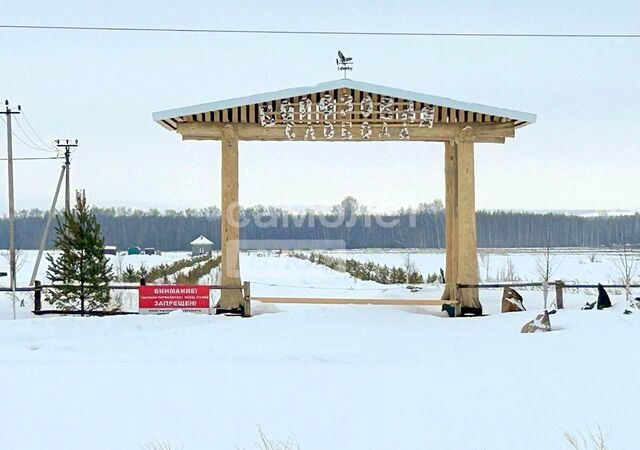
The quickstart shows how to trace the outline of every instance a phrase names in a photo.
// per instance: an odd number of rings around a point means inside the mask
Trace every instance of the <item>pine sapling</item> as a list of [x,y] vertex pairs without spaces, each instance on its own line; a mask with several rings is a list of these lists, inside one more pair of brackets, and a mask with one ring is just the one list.
[[70,211],[65,211],[63,221],[58,220],[56,231],[55,248],[59,251],[57,255],[49,254],[47,258],[49,265],[47,272],[47,276],[55,286],[50,295],[49,301],[58,308],[65,310],[95,311],[108,307],[109,301],[109,282],[112,277],[112,271],[103,252],[104,244],[99,225],[95,216],[87,205],[85,194],[77,191],[75,208]]

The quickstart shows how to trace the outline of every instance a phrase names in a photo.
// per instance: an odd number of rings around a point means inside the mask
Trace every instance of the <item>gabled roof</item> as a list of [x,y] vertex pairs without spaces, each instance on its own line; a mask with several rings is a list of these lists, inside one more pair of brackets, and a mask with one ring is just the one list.
[[178,118],[205,113],[273,101],[281,99],[290,98],[321,92],[344,88],[379,94],[385,96],[406,99],[412,101],[435,105],[448,108],[510,119],[522,126],[536,121],[536,114],[479,104],[459,101],[453,99],[426,94],[348,79],[339,79],[318,84],[314,86],[304,86],[224,100],[161,111],[153,113],[153,120],[166,127],[173,122],[179,122]]
[[190,243],[192,244],[190,245],[212,245],[213,243],[204,236],[202,235],[201,235]]

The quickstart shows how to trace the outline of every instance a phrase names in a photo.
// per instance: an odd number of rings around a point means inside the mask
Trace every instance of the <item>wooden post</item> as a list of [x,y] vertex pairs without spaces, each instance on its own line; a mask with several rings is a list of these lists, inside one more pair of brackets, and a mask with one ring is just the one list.
[[41,309],[41,295],[42,293],[41,282],[35,279],[34,284],[34,311],[40,311]]
[[250,301],[251,297],[250,290],[250,282],[246,281],[245,281],[243,285],[243,294],[244,298],[243,309],[243,317],[251,317],[251,305]]
[[[239,181],[239,169],[238,138],[236,130],[233,125],[227,125],[223,128],[221,166],[221,285],[226,286],[242,286],[239,261],[240,257],[239,211]],[[242,291],[238,289],[222,289],[218,308],[224,310],[240,310],[243,300]]]
[[556,298],[556,305],[557,309],[564,309],[563,300],[563,294],[564,282],[561,280],[556,280],[555,284]]
[[[479,284],[479,270],[477,258],[477,245],[475,199],[474,152],[474,143],[465,140],[465,131],[470,132],[472,128],[468,127],[461,134],[460,139],[456,142],[458,163],[457,168],[457,191],[458,196],[456,225],[457,229],[457,283],[464,284]],[[462,309],[473,309],[481,313],[481,304],[479,300],[479,293],[477,288],[460,289],[457,297]]]
[[458,162],[457,147],[454,142],[449,141],[445,143],[445,227],[446,250],[445,288],[442,296],[442,300],[456,300],[457,266],[457,253],[458,251],[456,242],[457,236],[457,229],[458,177],[457,166]]

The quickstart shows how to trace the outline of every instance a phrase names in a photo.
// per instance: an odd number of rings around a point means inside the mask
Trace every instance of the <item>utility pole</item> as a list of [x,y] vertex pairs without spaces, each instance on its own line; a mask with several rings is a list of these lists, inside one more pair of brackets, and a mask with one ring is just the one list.
[[6,116],[7,132],[7,150],[8,172],[9,217],[9,234],[10,256],[10,286],[12,291],[13,307],[13,319],[16,320],[16,259],[15,236],[15,216],[14,193],[13,168],[12,133],[12,127],[11,120],[13,114],[19,114],[21,109],[20,105],[18,105],[18,111],[12,111],[9,107],[9,103],[7,99],[5,102],[5,112],[0,112]]
[[75,143],[68,139],[59,139],[55,141],[58,148],[64,148],[65,150],[65,212],[70,214],[71,208],[71,203],[70,194],[71,190],[70,183],[70,158],[71,148],[78,147],[78,141],[76,138]]
[[29,286],[34,286],[39,267],[46,243],[48,232],[55,210],[59,193],[66,170],[66,166],[63,164],[60,174],[52,203],[49,211],[46,222],[41,239],[39,250],[33,270]]

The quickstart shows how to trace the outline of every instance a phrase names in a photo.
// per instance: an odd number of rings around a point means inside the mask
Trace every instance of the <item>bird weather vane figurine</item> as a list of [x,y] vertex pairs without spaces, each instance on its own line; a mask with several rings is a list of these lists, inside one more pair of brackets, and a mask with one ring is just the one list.
[[336,59],[336,63],[338,70],[343,71],[344,77],[346,80],[347,76],[347,71],[351,71],[353,68],[353,64],[352,57],[345,57],[343,53],[339,50],[338,53],[338,58]]

